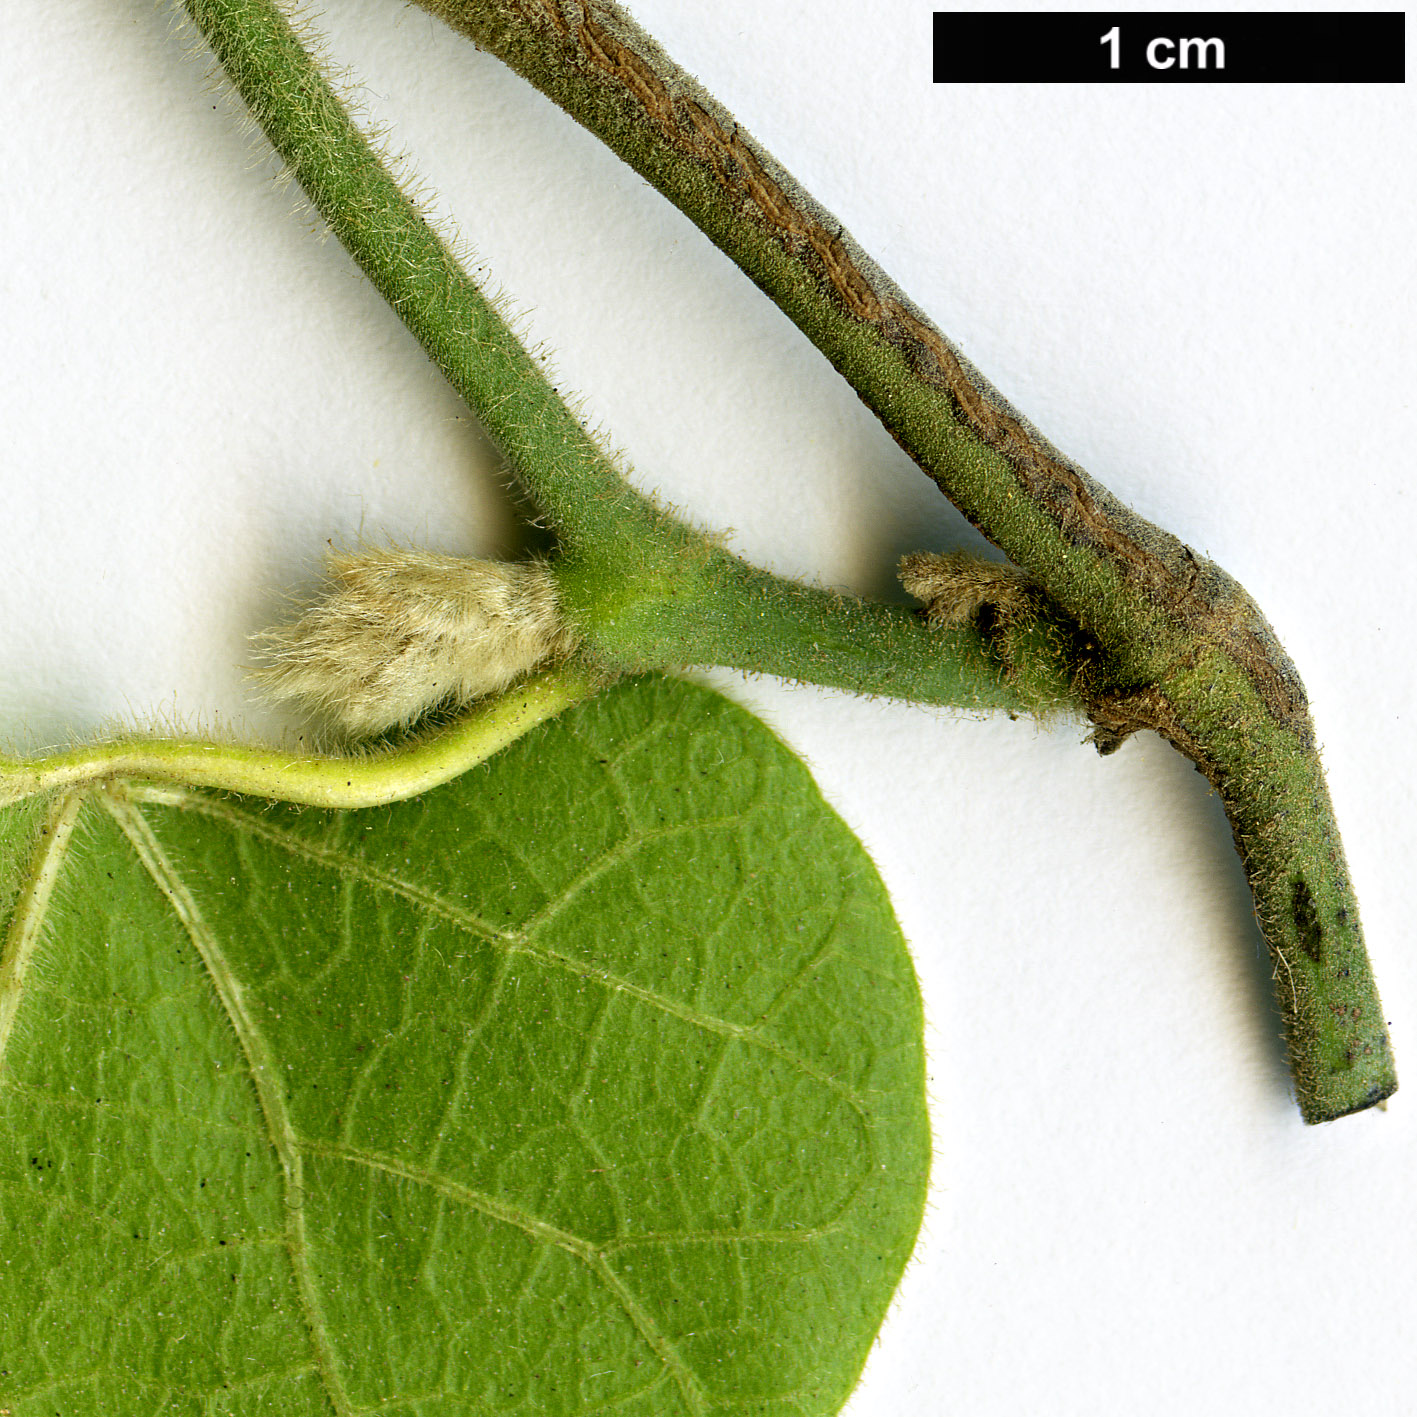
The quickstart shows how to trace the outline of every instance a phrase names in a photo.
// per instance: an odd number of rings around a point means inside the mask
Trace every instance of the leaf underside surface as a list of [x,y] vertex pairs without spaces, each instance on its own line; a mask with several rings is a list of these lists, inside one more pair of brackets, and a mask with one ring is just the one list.
[[11,1414],[417,1414],[831,1414],[852,1388],[919,1228],[929,1156],[919,990],[876,870],[797,760],[759,722],[717,695],[682,682],[645,678],[573,709],[451,785],[393,807],[330,814],[135,782],[94,788],[0,815],[0,906],[7,918],[0,972],[0,1408]]

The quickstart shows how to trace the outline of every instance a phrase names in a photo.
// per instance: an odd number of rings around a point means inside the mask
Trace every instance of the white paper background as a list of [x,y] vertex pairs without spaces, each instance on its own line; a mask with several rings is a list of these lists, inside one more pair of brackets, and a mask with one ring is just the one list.
[[[1417,1325],[1416,1129],[1406,1093],[1388,1109],[1306,1130],[1288,1096],[1260,942],[1223,816],[1190,766],[1154,739],[1099,761],[1069,723],[1045,730],[717,674],[796,746],[879,863],[917,957],[929,1015],[936,1170],[925,1232],[850,1414],[1406,1414]],[[1306,677],[1400,1062],[1417,1069],[1417,968],[1410,942],[1413,787],[1413,317],[1417,106],[1408,87],[935,87],[930,81],[930,8],[903,0],[637,1],[634,12],[834,213],[1030,418],[1125,500],[1234,572],[1263,606]],[[389,536],[477,554],[513,551],[517,538],[486,442],[418,350],[287,188],[150,0],[8,0],[0,88],[8,201],[1,208],[0,737],[43,746],[134,716],[271,733],[282,725],[242,684],[245,638],[316,577],[326,540]],[[394,0],[340,0],[323,21],[364,105],[418,172],[647,485],[774,570],[889,597],[900,552],[980,544],[794,328],[646,185],[498,64]]]

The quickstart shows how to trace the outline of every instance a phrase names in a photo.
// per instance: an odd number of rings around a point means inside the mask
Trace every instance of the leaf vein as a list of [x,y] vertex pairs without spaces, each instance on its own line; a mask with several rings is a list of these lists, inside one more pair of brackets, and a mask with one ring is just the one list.
[[467,928],[493,942],[505,941],[513,937],[465,908],[448,906],[427,889],[351,855],[304,840],[294,833],[271,825],[225,802],[194,792],[176,794],[169,790],[152,797],[141,791],[132,794],[136,802],[152,800],[158,805],[198,811],[252,837],[258,838],[346,878],[351,878],[401,895],[416,902],[441,905],[445,914],[454,911]]
[[134,1105],[130,1103],[95,1102],[50,1091],[6,1076],[0,1079],[0,1090],[9,1090],[39,1104],[55,1106],[74,1112],[92,1112],[101,1108],[105,1115],[149,1122],[178,1123],[185,1127],[199,1128],[219,1134],[231,1134],[246,1140],[269,1141],[266,1133],[254,1127],[248,1127],[236,1122],[220,1122],[194,1112],[174,1113]]
[[6,1402],[27,1401],[75,1384],[95,1382],[106,1377],[118,1378],[125,1384],[181,1396],[200,1398],[247,1389],[271,1381],[280,1381],[314,1372],[313,1364],[303,1363],[224,1381],[211,1388],[190,1388],[168,1382],[155,1380],[126,1368],[97,1368],[85,1373],[52,1378],[30,1389],[2,1394]]
[[700,829],[741,824],[742,815],[702,820],[628,837],[608,852],[517,932],[497,930],[467,908],[449,903],[434,892],[364,862],[344,857],[260,822],[228,804],[194,793],[180,804],[169,789],[161,794],[160,804],[200,811],[316,862],[324,862],[334,870],[349,869],[369,884],[392,892],[467,929],[496,947],[524,954],[541,963],[597,982],[707,1031],[742,1040],[774,1054],[841,1097],[866,1121],[868,1112],[862,1099],[835,1077],[763,1034],[758,1026],[733,1023],[636,983],[614,972],[549,947],[535,944],[530,939],[571,897],[604,870],[651,841]]
[[19,1010],[27,975],[83,800],[82,793],[72,792],[57,799],[41,832],[41,842],[24,883],[0,955],[0,1069],[4,1068],[6,1052]]
[[461,1104],[467,1088],[468,1076],[467,1068],[472,1051],[479,1041],[501,1002],[504,986],[510,970],[511,952],[502,955],[482,1006],[465,1031],[454,1065],[454,1080],[443,1107],[428,1164],[430,1169],[440,1163],[442,1147],[448,1125],[455,1111]]
[[585,1261],[596,1252],[592,1243],[490,1194],[465,1185],[446,1175],[403,1160],[342,1142],[323,1141],[317,1138],[299,1137],[298,1146],[312,1155],[346,1161],[420,1184],[467,1207],[519,1230],[541,1241],[553,1244]]
[[699,819],[658,828],[637,828],[612,847],[603,852],[573,880],[524,922],[517,933],[527,938],[541,930],[566,908],[585,888],[634,855],[643,847],[676,837],[707,831],[742,827],[744,819],[742,813],[724,817]]
[[841,1214],[825,1224],[797,1229],[757,1230],[712,1229],[676,1231],[649,1231],[634,1235],[617,1236],[600,1246],[600,1253],[607,1256],[621,1250],[646,1247],[663,1247],[692,1244],[732,1244],[737,1243],[779,1245],[812,1243],[841,1231],[845,1225],[845,1214]]
[[513,1227],[542,1242],[556,1245],[582,1262],[614,1296],[637,1331],[675,1379],[693,1414],[707,1412],[704,1395],[698,1380],[631,1291],[608,1264],[599,1249],[590,1242],[502,1200],[449,1178],[391,1157],[353,1147],[301,1137],[299,1146],[313,1154],[354,1163],[420,1184],[490,1218]]
[[311,1342],[312,1355],[328,1399],[338,1417],[352,1417],[353,1410],[336,1365],[334,1351],[308,1259],[308,1242],[304,1223],[302,1159],[279,1086],[275,1060],[268,1043],[247,1006],[241,984],[181,876],[167,856],[148,821],[117,787],[106,790],[103,801],[201,956],[216,993],[241,1046],[282,1174],[286,1217],[285,1243]]
[[75,1213],[94,1223],[100,1223],[125,1239],[132,1231],[123,1226],[120,1220],[99,1208],[66,1193],[57,1193],[40,1189],[38,1186],[0,1177],[0,1193],[10,1192],[28,1201],[36,1201],[53,1210]]

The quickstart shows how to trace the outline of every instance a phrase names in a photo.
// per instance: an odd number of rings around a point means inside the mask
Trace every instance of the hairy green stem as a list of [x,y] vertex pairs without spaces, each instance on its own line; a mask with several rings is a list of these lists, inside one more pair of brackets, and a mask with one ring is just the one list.
[[1004,632],[990,632],[971,622],[943,631],[929,629],[918,613],[768,576],[743,562],[719,555],[710,558],[673,593],[628,595],[597,568],[577,563],[552,563],[566,609],[600,656],[630,671],[689,665],[720,665],[864,693],[969,709],[1039,714],[1062,708],[1078,713],[1082,706],[1073,685],[1074,641],[1068,627],[1041,614]]
[[804,588],[747,565],[630,488],[611,460],[574,418],[542,371],[373,151],[292,29],[271,0],[186,0],[188,9],[272,143],[342,242],[506,452],[514,470],[548,514],[560,542],[557,569],[567,609],[591,653],[613,671],[720,664],[941,704],[1019,712],[1077,705],[1061,643],[1042,625],[1033,637],[1018,637],[1007,655],[977,630],[932,637],[907,611]]
[[679,207],[757,283],[827,356],[908,452],[972,521],[1040,584],[1061,612],[1100,644],[1105,672],[1090,674],[1088,702],[1104,751],[1139,729],[1154,728],[1194,760],[1222,796],[1254,894],[1256,911],[1274,959],[1276,992],[1301,1109],[1309,1122],[1326,1120],[1379,1103],[1397,1087],[1388,1037],[1318,756],[1302,682],[1253,600],[1230,576],[1124,506],[1053,447],[989,385],[801,186],[611,0],[418,0],[419,4],[506,61],[600,138]]
[[473,407],[567,550],[609,559],[633,546],[671,556],[690,542],[686,528],[628,485],[606,454],[555,394],[541,368],[513,334],[489,297],[468,277],[450,248],[423,217],[359,129],[283,14],[270,0],[186,0],[186,8],[246,104],[321,216],[456,389]]
[[0,807],[53,791],[119,778],[183,784],[237,792],[322,808],[362,808],[406,800],[454,779],[537,726],[593,693],[605,680],[606,675],[574,666],[544,672],[462,716],[452,725],[406,747],[359,756],[323,756],[199,740],[135,738],[78,749],[41,759],[19,760],[0,757]]

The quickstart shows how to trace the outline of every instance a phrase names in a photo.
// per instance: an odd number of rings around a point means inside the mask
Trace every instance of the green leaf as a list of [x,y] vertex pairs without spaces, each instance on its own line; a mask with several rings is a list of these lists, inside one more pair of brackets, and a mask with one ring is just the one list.
[[680,682],[642,679],[570,711],[451,785],[394,807],[331,814],[137,783],[92,789],[0,816],[0,907],[10,912],[0,970],[0,1406],[15,1415],[406,1413],[828,1414],[851,1389],[919,1227],[928,1161],[919,994],[905,946],[874,867],[795,758],[760,724],[720,697]]

